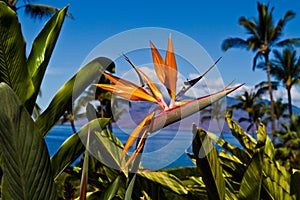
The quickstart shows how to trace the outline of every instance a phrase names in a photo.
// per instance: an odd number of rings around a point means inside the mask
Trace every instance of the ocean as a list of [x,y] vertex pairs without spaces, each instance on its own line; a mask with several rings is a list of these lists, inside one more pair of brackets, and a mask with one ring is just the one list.
[[[195,166],[191,160],[185,152],[192,152],[191,147],[193,137],[191,130],[182,130],[180,131],[174,130],[163,129],[147,138],[146,144],[144,149],[141,162],[144,168],[155,170],[165,168],[170,168],[188,166]],[[45,139],[48,149],[50,156],[53,156],[65,140],[73,134],[73,132],[70,125],[59,124],[55,126],[48,134]],[[128,129],[124,129],[114,128],[113,132],[118,139],[123,143],[127,142],[128,134],[132,131]],[[239,146],[237,140],[229,133],[223,133],[225,136],[225,140],[235,145]],[[129,151],[133,152],[133,147]]]

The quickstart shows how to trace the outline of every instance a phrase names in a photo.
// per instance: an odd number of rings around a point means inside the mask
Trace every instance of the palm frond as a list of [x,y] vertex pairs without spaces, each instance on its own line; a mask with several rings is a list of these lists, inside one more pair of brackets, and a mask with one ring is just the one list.
[[280,31],[281,33],[283,29],[286,24],[286,22],[287,22],[293,18],[294,18],[295,14],[295,13],[291,11],[287,11],[285,14],[285,16],[281,19],[280,19],[275,28],[274,34],[276,35],[280,33]]
[[288,38],[290,39],[286,39],[277,43],[276,46],[283,47],[295,46],[298,47],[300,46],[300,38]]
[[256,65],[257,67],[257,61],[263,56],[261,52],[259,50],[255,55],[253,59],[253,64],[252,69],[254,72]]
[[229,38],[225,40],[224,40],[222,44],[222,50],[226,51],[227,50],[231,48],[248,48],[247,42],[243,39],[239,38]]
[[[25,13],[29,15],[34,19],[39,18],[41,19],[45,17],[49,17],[53,15],[54,14],[59,11],[59,9],[51,6],[38,4],[26,4],[15,9],[18,9],[25,8]],[[73,19],[73,18],[72,14],[68,13],[66,14],[69,18]]]

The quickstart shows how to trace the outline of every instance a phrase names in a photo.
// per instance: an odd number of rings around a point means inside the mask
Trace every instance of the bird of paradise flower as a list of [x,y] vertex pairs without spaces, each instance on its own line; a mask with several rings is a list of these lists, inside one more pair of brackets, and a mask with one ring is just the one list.
[[177,74],[178,74],[176,61],[171,36],[169,36],[165,60],[164,60],[159,52],[152,42],[150,40],[150,44],[155,71],[157,76],[160,81],[166,88],[170,97],[170,102],[168,106],[165,100],[162,93],[150,78],[123,54],[124,57],[131,65],[137,73],[140,79],[142,85],[147,84],[147,90],[143,86],[139,86],[131,82],[110,74],[103,71],[103,75],[109,79],[114,84],[95,84],[96,86],[111,92],[126,99],[134,101],[149,101],[158,104],[158,107],[143,119],[130,135],[124,147],[121,157],[120,163],[121,163],[129,149],[138,137],[136,148],[125,164],[121,169],[122,170],[128,167],[131,162],[136,158],[139,153],[142,153],[147,137],[152,133],[193,114],[210,105],[214,102],[230,93],[243,85],[241,84],[232,88],[228,88],[231,83],[222,90],[216,93],[195,99],[185,100],[180,100],[184,93],[200,80],[218,61],[199,77],[184,83],[188,86],[181,89],[177,95],[176,92]]

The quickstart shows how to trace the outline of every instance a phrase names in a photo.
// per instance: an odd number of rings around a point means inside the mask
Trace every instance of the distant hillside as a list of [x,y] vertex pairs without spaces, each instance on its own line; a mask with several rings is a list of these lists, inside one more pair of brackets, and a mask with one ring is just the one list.
[[[149,102],[133,102],[131,108],[129,109],[129,113],[123,114],[118,122],[112,125],[116,127],[128,128],[132,129],[143,120],[145,116],[151,112],[153,108],[157,107],[157,105],[153,103]],[[212,123],[207,122],[200,124],[200,111],[194,115],[180,122],[175,123],[164,128],[169,129],[178,129],[179,125],[181,129],[187,130],[191,130],[192,123],[195,123],[204,129],[214,131],[218,131],[217,125],[215,121],[210,122]],[[248,117],[248,112],[241,110],[233,110],[233,118],[237,121],[242,117]],[[227,108],[228,107],[238,103],[237,99],[229,97],[226,97]],[[300,114],[300,108],[293,106],[293,112]],[[245,131],[248,126],[248,123],[239,123]],[[224,124],[223,131],[228,133],[229,129],[225,122]],[[268,104],[268,100],[264,100],[265,103]],[[267,128],[270,129],[269,125]]]

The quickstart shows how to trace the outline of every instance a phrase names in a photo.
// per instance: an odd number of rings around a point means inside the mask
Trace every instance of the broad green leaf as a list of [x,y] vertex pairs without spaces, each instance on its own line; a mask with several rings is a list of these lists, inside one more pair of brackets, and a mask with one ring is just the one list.
[[169,168],[164,169],[160,170],[166,172],[175,176],[181,180],[182,180],[190,176],[200,176],[200,174],[199,169],[195,166],[185,166],[187,167],[183,167]]
[[221,164],[223,169],[223,173],[225,177],[238,182],[241,182],[243,175],[246,169],[246,163],[242,161],[236,157],[232,155],[227,154],[222,151],[221,151],[219,155],[219,161]]
[[263,149],[258,149],[256,153],[254,153],[254,154],[251,161],[244,174],[240,187],[238,197],[239,195],[239,199],[253,199],[253,200],[257,199],[257,200],[261,199],[261,194],[263,175],[263,157],[264,149],[262,148]]
[[8,85],[4,83],[0,83],[0,114],[0,146],[2,155],[3,167],[2,198],[5,199],[25,199],[29,200],[38,199],[57,199],[57,193],[55,184],[53,180],[52,171],[50,163],[50,159],[46,144],[35,126],[31,117],[16,95]]
[[90,127],[91,132],[98,130],[101,126],[102,130],[108,123],[110,119],[108,118],[100,118],[95,120],[94,120],[80,129],[78,133],[76,133],[71,136],[63,143],[55,154],[51,159],[51,164],[52,166],[55,179],[56,180],[60,174],[64,171],[64,169],[74,162],[84,151],[85,147],[83,144],[84,134],[87,134],[88,128],[89,125]]
[[184,195],[188,193],[188,192],[185,188],[180,180],[176,177],[172,175],[165,172],[158,172],[147,171],[143,172],[138,172],[136,176],[141,177],[157,185],[159,185],[164,188],[170,191],[180,195]]
[[290,184],[291,180],[291,176],[289,172],[274,159],[274,147],[269,137],[267,137],[264,152],[265,157],[264,160],[264,165],[263,170],[264,174],[263,185],[268,194],[274,199],[291,199],[291,194],[290,196],[291,188]]
[[107,129],[100,131],[95,131],[91,136],[91,140],[95,143],[91,146],[90,151],[93,155],[96,158],[105,165],[111,168],[120,170],[123,165],[125,164],[126,160],[122,160],[122,165],[120,165],[121,156],[123,149],[123,144]]
[[125,196],[125,200],[131,200],[131,198],[134,187],[136,177],[136,173],[131,180],[126,191]]
[[230,128],[232,132],[232,135],[235,136],[240,143],[250,154],[253,153],[255,147],[257,143],[256,140],[243,130],[232,118],[228,117],[226,117],[228,125]]
[[247,163],[250,161],[250,156],[248,152],[244,151],[241,149],[233,145],[232,145],[224,140],[220,138],[213,133],[206,131],[208,137],[209,137],[220,146],[222,147],[233,155],[240,159],[242,162]]
[[100,199],[103,200],[110,200],[114,198],[117,193],[119,186],[121,178],[120,176],[116,176],[118,177],[110,184],[108,188],[102,192]]
[[27,63],[29,74],[32,79],[35,91],[31,98],[26,102],[26,107],[30,113],[31,113],[35,104],[40,88],[43,79],[49,62],[60,32],[63,23],[67,12],[68,7],[65,7],[56,13],[46,24],[34,41],[32,47],[31,51],[29,55]]
[[17,95],[23,104],[34,92],[34,87],[30,76],[28,72],[26,60],[26,45],[21,31],[21,27],[15,12],[10,8],[6,4],[4,1],[0,1],[0,82],[4,82],[10,86],[14,91]]
[[36,125],[40,130],[41,134],[45,137],[49,131],[56,123],[64,113],[68,109],[72,107],[72,100],[75,100],[85,89],[88,86],[92,83],[94,79],[96,79],[100,72],[99,70],[102,69],[102,65],[101,65],[99,60],[95,59],[86,65],[82,68],[68,81],[61,87],[54,97],[45,111],[38,117],[36,121]]
[[236,188],[240,186],[240,185],[235,182],[230,181],[229,179],[225,179],[226,187],[225,195],[225,199],[232,200],[238,200],[238,198],[236,192]]
[[219,163],[217,151],[211,142],[205,131],[197,128],[194,124],[193,129],[194,138],[192,146],[194,155],[195,155],[197,166],[200,169],[201,175],[206,186],[207,191],[209,199],[225,199],[225,180],[223,176],[223,170],[221,164]]

